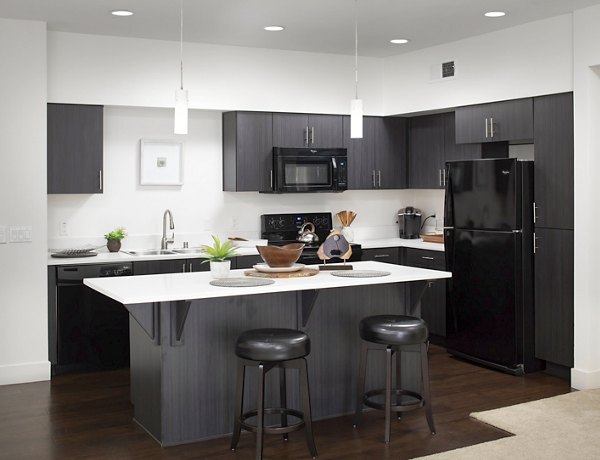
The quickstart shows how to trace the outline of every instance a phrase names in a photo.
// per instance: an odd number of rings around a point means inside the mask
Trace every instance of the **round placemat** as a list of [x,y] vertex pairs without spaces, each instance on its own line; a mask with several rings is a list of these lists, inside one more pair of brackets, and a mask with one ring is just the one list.
[[363,278],[378,277],[387,276],[392,273],[387,271],[367,270],[345,270],[343,271],[335,271],[331,272],[331,275],[340,277],[359,278]]
[[251,287],[267,285],[273,284],[274,280],[270,279],[258,278],[222,278],[220,279],[216,279],[209,282],[210,285],[222,287]]

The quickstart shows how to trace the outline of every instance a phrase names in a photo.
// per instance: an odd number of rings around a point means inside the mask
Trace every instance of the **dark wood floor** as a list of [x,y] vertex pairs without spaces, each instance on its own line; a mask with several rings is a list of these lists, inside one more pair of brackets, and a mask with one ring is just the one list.
[[[167,448],[162,448],[132,421],[132,408],[129,402],[129,379],[127,370],[55,377],[53,381],[0,387],[0,459],[208,459],[231,460],[254,458],[254,435],[244,434],[236,452],[230,452],[228,437],[205,442]],[[473,365],[451,357],[441,348],[432,346],[430,354],[432,396],[437,435],[429,434],[422,410],[409,413],[393,425],[391,442],[387,447],[383,442],[383,413],[375,411],[365,414],[360,429],[353,429],[349,416],[315,422],[314,427],[320,459],[398,459],[411,458],[501,438],[508,434],[469,418],[471,412],[491,409],[562,394],[571,391],[567,382],[542,373],[519,378]],[[290,434],[290,441],[284,444],[278,436],[266,437],[264,455],[267,459],[292,459],[309,458],[302,431]]]

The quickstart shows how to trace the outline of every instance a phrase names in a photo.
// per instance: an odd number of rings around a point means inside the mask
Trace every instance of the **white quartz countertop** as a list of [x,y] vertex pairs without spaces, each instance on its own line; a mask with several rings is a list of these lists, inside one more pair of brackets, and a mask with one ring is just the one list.
[[404,247],[427,250],[438,251],[444,252],[445,248],[443,243],[435,243],[425,242],[421,239],[384,238],[386,239],[381,239],[365,240],[359,241],[363,249],[373,249],[391,247]]
[[[333,276],[330,271],[324,271],[310,277],[284,278],[274,279],[274,284],[252,287],[219,287],[210,285],[211,277],[210,272],[200,272],[101,278],[85,278],[83,284],[125,305],[144,303],[188,300],[295,291],[396,283],[450,278],[452,273],[441,271],[424,269],[371,261],[352,262],[354,270],[375,270],[391,272],[388,276],[364,278],[350,278]],[[243,277],[245,269],[231,270],[230,277]]]

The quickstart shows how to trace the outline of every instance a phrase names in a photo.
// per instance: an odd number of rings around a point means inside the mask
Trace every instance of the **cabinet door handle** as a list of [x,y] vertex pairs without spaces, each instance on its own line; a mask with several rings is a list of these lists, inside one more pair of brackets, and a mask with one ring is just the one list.
[[537,212],[536,212],[539,208],[537,207],[535,202],[533,202],[533,223],[535,224],[537,220]]
[[441,187],[443,186],[442,183],[442,171],[440,168],[438,171],[439,186]]
[[446,185],[446,171],[444,167],[442,170],[442,186],[445,187]]
[[184,262],[182,265],[182,272],[186,272],[186,267]]
[[435,260],[434,257],[422,256],[421,255],[421,259],[430,260],[432,261]]
[[495,133],[494,132],[494,123],[493,118],[490,118],[490,137],[493,138],[494,138]]
[[376,187],[375,170],[372,170],[372,187],[375,188],[376,188]]
[[273,171],[271,168],[270,173],[270,189],[273,190]]
[[189,272],[193,272],[193,268],[192,263],[189,263]]
[[306,126],[304,133],[304,143],[307,147],[309,144],[309,126]]
[[537,240],[539,239],[538,236],[537,238],[535,233],[533,233],[533,252],[535,255],[538,248],[537,245]]
[[102,170],[99,170],[99,190],[102,191],[103,189],[103,183]]
[[314,127],[311,127],[310,130],[310,144],[313,145],[314,143]]
[[381,172],[382,171],[378,170],[377,175],[378,179],[377,180],[378,184],[378,188],[381,188]]
[[387,258],[391,256],[388,254],[376,254],[372,256],[374,257],[372,258]]

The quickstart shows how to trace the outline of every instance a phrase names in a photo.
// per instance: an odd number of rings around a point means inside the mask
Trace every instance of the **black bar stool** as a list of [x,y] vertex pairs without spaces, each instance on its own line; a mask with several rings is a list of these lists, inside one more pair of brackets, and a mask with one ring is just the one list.
[[[310,340],[307,334],[297,330],[271,328],[273,329],[259,329],[246,331],[239,336],[236,342],[235,352],[238,357],[234,428],[230,447],[234,451],[238,443],[242,428],[257,434],[256,458],[261,460],[263,447],[263,434],[282,434],[285,440],[289,439],[287,433],[305,428],[306,439],[312,458],[318,457],[313,437],[307,367],[305,358],[310,352]],[[300,390],[303,407],[303,411],[286,408],[286,383],[285,368],[295,368],[300,370]],[[243,412],[243,398],[246,366],[258,367],[258,404],[256,410]],[[280,368],[280,408],[264,408],[265,374],[275,367]],[[281,414],[281,425],[276,427],[264,427],[264,414]],[[288,426],[288,415],[295,417],[301,421]],[[256,425],[250,424],[245,420],[252,417],[257,417]]]
[[[357,388],[357,404],[353,427],[358,427],[362,412],[362,405],[385,411],[385,443],[389,443],[391,428],[391,412],[397,412],[400,419],[400,413],[424,407],[430,431],[435,435],[435,428],[431,408],[427,351],[428,345],[428,329],[426,324],[421,318],[399,315],[381,315],[367,317],[361,320],[359,327],[360,338],[363,339],[359,365],[359,378]],[[418,345],[421,359],[421,388],[420,393],[401,389],[400,371],[401,367],[401,349],[411,345]],[[368,350],[386,350],[386,385],[385,389],[372,390],[365,393],[365,382]],[[381,404],[371,400],[373,396],[385,394],[385,403]],[[396,386],[392,389],[392,382],[394,371],[394,363],[396,368]],[[396,397],[396,401],[392,404],[392,392]],[[402,397],[409,396],[410,400]],[[394,362],[394,355],[396,355],[396,362]],[[369,344],[380,344],[375,346]]]

